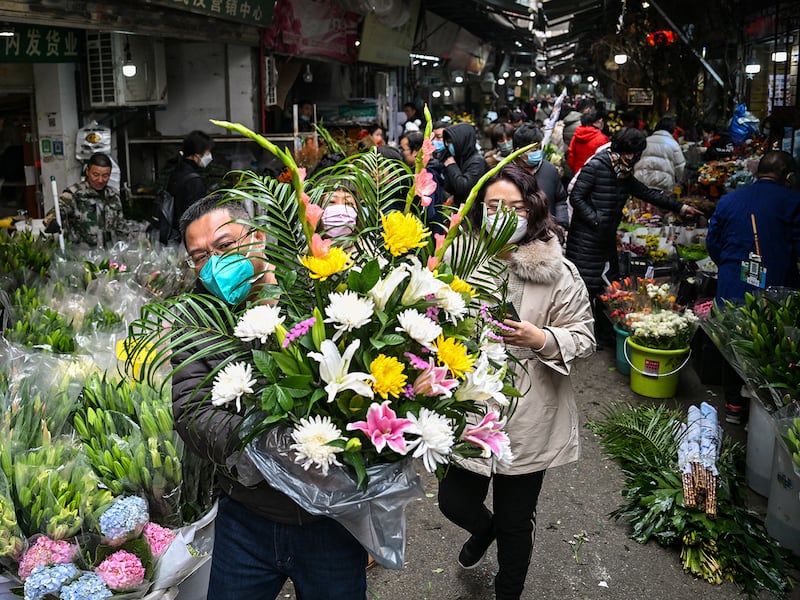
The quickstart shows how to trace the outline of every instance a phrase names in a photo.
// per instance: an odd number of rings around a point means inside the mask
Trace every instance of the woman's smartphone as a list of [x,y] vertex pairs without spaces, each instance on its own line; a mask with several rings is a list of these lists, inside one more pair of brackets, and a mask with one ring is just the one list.
[[505,319],[509,319],[514,321],[521,322],[521,319],[518,314],[514,306],[511,302],[505,302],[504,304],[496,306],[494,312],[496,318],[501,322]]

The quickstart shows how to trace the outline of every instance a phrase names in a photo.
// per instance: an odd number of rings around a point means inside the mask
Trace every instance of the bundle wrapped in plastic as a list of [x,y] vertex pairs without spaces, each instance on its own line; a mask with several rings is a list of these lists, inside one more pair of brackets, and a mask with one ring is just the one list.
[[369,485],[366,489],[359,489],[355,475],[345,467],[332,466],[326,475],[315,469],[306,470],[295,461],[296,452],[290,448],[293,443],[290,428],[276,427],[246,446],[246,453],[270,485],[287,495],[309,513],[332,518],[344,526],[383,567],[400,570],[404,564],[405,536],[405,520],[404,509],[408,502],[423,495],[422,489],[411,459],[367,467]]

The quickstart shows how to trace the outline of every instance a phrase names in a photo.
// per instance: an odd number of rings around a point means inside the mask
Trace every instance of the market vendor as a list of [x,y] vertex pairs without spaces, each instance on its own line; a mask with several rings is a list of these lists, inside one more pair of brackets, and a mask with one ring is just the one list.
[[[701,215],[700,211],[690,205],[682,204],[669,195],[659,190],[647,187],[633,176],[633,169],[647,143],[644,133],[637,129],[623,128],[614,134],[609,148],[598,152],[583,165],[569,194],[569,199],[573,212],[565,254],[577,267],[595,304],[596,327],[601,327],[600,331],[595,331],[598,344],[609,345],[612,340],[610,324],[602,314],[601,305],[597,299],[609,282],[619,277],[616,233],[622,217],[622,210],[630,194],[658,207],[685,215]],[[601,329],[608,323],[608,330]]]
[[[96,153],[91,155],[84,169],[85,179],[68,187],[59,197],[60,213],[62,228],[67,239],[76,244],[82,243],[92,247],[103,246],[110,241],[126,237],[127,229],[119,193],[108,185],[112,169],[112,163],[108,154]],[[46,233],[59,233],[54,207],[45,216]]]
[[[307,599],[346,600],[365,598],[367,553],[358,541],[336,520],[309,514],[285,494],[263,480],[243,482],[244,468],[237,459],[244,416],[232,403],[226,406],[214,406],[209,399],[214,371],[230,360],[232,356],[215,352],[196,357],[199,342],[187,340],[187,345],[171,357],[173,366],[178,368],[172,377],[172,398],[176,429],[191,451],[215,464],[221,496],[218,503],[208,596],[216,600],[271,599],[277,598],[287,578],[292,579],[297,595]],[[188,257],[187,263],[203,283],[198,292],[206,290],[228,305],[259,301],[259,286],[276,282],[264,253],[265,233],[242,224],[249,216],[241,201],[221,203],[221,195],[210,195],[191,205],[181,218],[180,227]]]
[[[800,273],[797,268],[800,257],[800,193],[794,188],[797,166],[789,152],[769,151],[759,162],[756,174],[758,180],[752,185],[737,189],[722,197],[710,219],[706,242],[710,256],[718,266],[717,301],[728,300],[738,303],[744,302],[745,293],[772,286],[800,287]],[[747,406],[739,391],[742,383],[730,367],[722,376],[726,405],[726,421],[740,424],[746,416]]]
[[719,131],[716,125],[712,123],[704,123],[702,126],[702,146],[705,150],[703,156],[705,161],[726,159],[731,157],[734,152],[734,144],[730,137],[724,132]]

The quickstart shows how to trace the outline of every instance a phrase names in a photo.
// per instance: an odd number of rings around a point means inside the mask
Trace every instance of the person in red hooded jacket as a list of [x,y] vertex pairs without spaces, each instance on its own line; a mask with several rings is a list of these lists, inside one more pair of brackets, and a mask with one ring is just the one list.
[[602,132],[604,118],[603,114],[595,110],[591,110],[581,116],[581,124],[576,130],[569,144],[567,162],[573,172],[577,173],[589,158],[593,156],[599,147],[609,143],[610,139]]

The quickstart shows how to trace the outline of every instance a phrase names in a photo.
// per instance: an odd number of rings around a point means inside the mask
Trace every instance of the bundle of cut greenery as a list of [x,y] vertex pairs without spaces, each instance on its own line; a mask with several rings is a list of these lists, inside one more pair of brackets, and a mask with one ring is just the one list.
[[615,519],[627,518],[633,527],[631,538],[643,544],[652,539],[665,546],[675,546],[680,549],[684,570],[717,585],[725,579],[734,582],[751,597],[764,589],[780,597],[791,587],[790,571],[798,566],[798,560],[768,536],[758,515],[747,508],[744,478],[743,447],[727,439],[723,441],[718,461],[719,479],[717,494],[718,514],[713,519],[702,510],[687,507],[684,500],[682,481],[678,466],[679,424],[686,416],[662,406],[618,406],[607,410],[602,420],[589,422],[588,427],[600,436],[600,442],[606,453],[620,464],[627,479],[622,493],[626,503],[611,514]]

